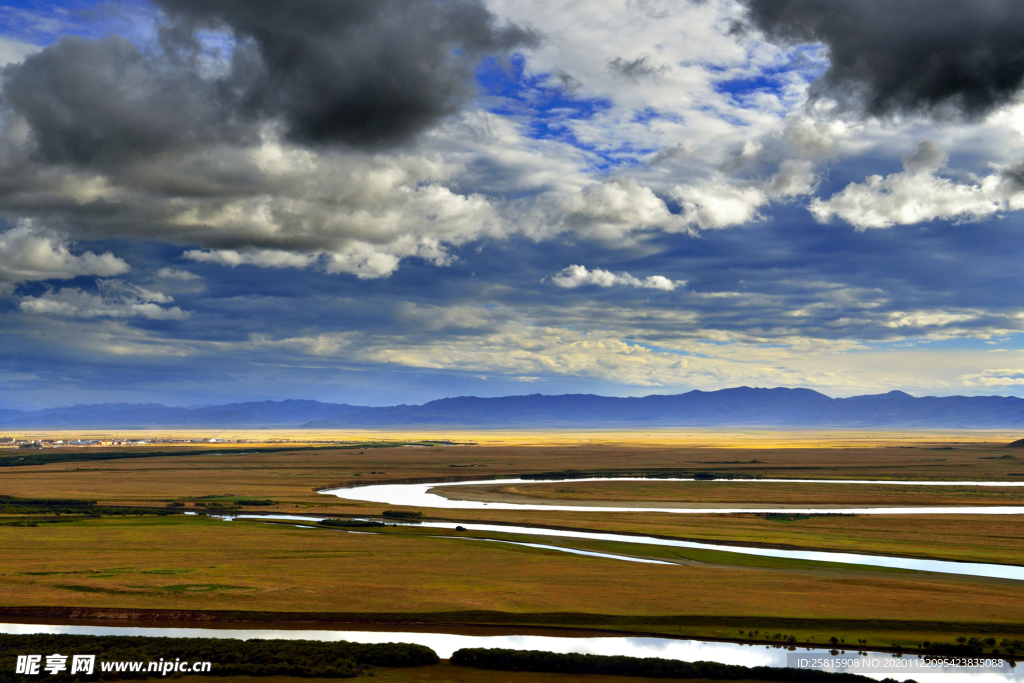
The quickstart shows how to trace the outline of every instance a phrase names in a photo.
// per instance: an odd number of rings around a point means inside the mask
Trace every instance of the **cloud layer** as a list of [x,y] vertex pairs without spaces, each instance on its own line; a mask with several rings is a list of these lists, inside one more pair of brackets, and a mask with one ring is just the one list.
[[25,220],[19,226],[0,234],[0,288],[22,282],[71,279],[83,275],[111,276],[125,274],[131,267],[123,260],[108,252],[98,255],[92,252],[73,253],[71,244],[67,237],[54,232],[36,227],[31,221]]
[[47,387],[60,386],[77,400],[152,400],[149,391],[193,402],[288,395],[357,402],[406,402],[453,394],[578,391],[625,394],[747,384],[806,385],[837,394],[898,388],[944,392],[1023,391],[1024,307],[1019,303],[1024,226],[1024,113],[1020,0],[913,0],[895,5],[877,0],[625,0],[563,4],[532,0],[382,0],[297,0],[286,7],[268,0],[156,0],[117,6],[117,12],[69,12],[57,5],[2,9],[0,91],[0,380],[11,395],[47,404]]
[[887,228],[896,225],[917,224],[936,220],[975,221],[990,217],[998,213],[1024,209],[1024,188],[1013,172],[992,174],[973,182],[965,183],[936,175],[946,161],[946,155],[931,140],[920,143],[915,154],[903,157],[904,170],[885,177],[874,175],[861,184],[853,183],[826,200],[814,199],[808,209],[818,221],[825,222],[837,217],[861,230],[872,228]]
[[660,275],[649,276],[642,279],[633,276],[626,272],[615,273],[598,268],[590,270],[581,265],[570,265],[550,278],[551,282],[559,287],[571,289],[587,285],[595,285],[601,287],[626,286],[636,288],[672,291],[687,284],[684,280],[674,281]]
[[829,51],[829,67],[816,85],[816,92],[876,117],[905,113],[949,114],[960,113],[970,117],[981,116],[1014,99],[1024,83],[1024,6],[1016,0],[980,0],[968,4],[952,0],[905,0],[896,4],[880,0],[742,0],[748,10],[747,19],[772,40],[787,44],[824,43]]
[[80,318],[95,318],[99,317],[118,318],[140,317],[155,320],[184,320],[190,315],[178,307],[166,308],[162,305],[173,303],[174,299],[162,293],[145,289],[119,280],[97,280],[98,294],[92,294],[76,288],[63,288],[57,291],[50,291],[40,296],[23,298],[18,306],[26,313],[39,315],[48,314]]

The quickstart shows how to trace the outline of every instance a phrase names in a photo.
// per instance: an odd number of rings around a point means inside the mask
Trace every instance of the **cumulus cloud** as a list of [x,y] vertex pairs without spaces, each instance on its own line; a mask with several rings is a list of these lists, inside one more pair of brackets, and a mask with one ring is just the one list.
[[4,37],[0,37],[0,66],[21,61],[28,55],[38,51],[40,48],[34,45],[14,40]]
[[489,200],[479,195],[459,195],[440,182],[445,176],[445,168],[408,157],[371,161],[331,155],[313,155],[291,148],[273,145],[256,151],[253,156],[277,191],[272,195],[253,187],[251,197],[242,193],[200,206],[190,205],[171,219],[169,229],[212,248],[205,250],[190,250],[184,255],[193,260],[232,266],[247,264],[268,267],[321,267],[327,273],[349,273],[365,279],[390,275],[405,257],[419,257],[437,265],[449,264],[452,258],[446,245],[457,245],[481,236],[501,233],[501,222]]
[[910,328],[914,329],[947,327],[976,320],[981,316],[976,312],[953,312],[941,310],[929,310],[925,311],[896,311],[889,313],[889,320],[882,324],[895,328]]
[[982,0],[966,3],[955,0],[904,0],[896,4],[883,0],[741,0],[747,9],[747,20],[773,41],[789,45],[804,43],[822,43],[828,48],[829,68],[814,85],[813,92],[876,117],[903,113],[961,114],[978,118],[1015,98],[1024,83],[1024,5],[1018,0]]
[[[320,266],[327,273],[350,273],[363,278],[388,276],[405,257],[420,257],[440,266],[452,262],[451,248],[472,239],[501,232],[496,212],[483,195],[453,190],[456,165],[416,147],[428,132],[464,109],[475,95],[475,69],[482,59],[537,44],[534,31],[497,18],[478,0],[425,3],[414,0],[385,0],[381,2],[298,0],[283,11],[279,2],[160,0],[155,43],[144,49],[119,36],[97,41],[67,37],[0,70],[0,212],[16,217],[32,217],[90,239],[143,237],[183,245],[195,259],[230,265],[245,263],[271,267]],[[100,276],[122,272],[94,270]]]
[[[365,278],[387,277],[411,256],[441,266],[451,263],[466,242],[521,233],[544,240],[561,231],[618,244],[634,242],[645,232],[689,233],[756,220],[761,205],[800,194],[801,176],[781,168],[773,179],[750,182],[721,178],[690,186],[676,209],[672,185],[693,174],[688,164],[701,165],[696,146],[675,136],[660,137],[651,164],[662,164],[668,182],[626,177],[594,179],[587,156],[564,140],[535,141],[513,118],[480,111],[450,116],[466,106],[474,87],[473,71],[483,58],[538,44],[521,19],[500,20],[478,0],[427,3],[399,0],[371,3],[300,0],[286,14],[273,2],[161,0],[156,43],[143,49],[122,38],[61,40],[0,73],[6,115],[0,123],[0,211],[60,225],[81,238],[145,238],[179,244],[189,260],[230,266],[311,268]],[[637,91],[656,85],[650,76],[678,77],[657,64],[679,61],[658,49],[657,63],[638,49],[593,56],[606,82],[642,79]],[[596,134],[576,128],[581,141]],[[586,124],[566,119],[566,128]]]
[[84,275],[110,276],[124,274],[130,270],[130,266],[123,260],[108,252],[98,255],[92,252],[73,253],[71,243],[67,236],[36,226],[32,221],[23,220],[14,228],[0,234],[0,287],[12,285],[21,282],[57,279],[69,279]]
[[775,200],[786,200],[808,195],[815,191],[819,181],[819,175],[815,164],[810,160],[786,159],[779,164],[778,171],[768,178],[764,186],[764,191],[769,198]]
[[253,265],[262,267],[279,268],[288,267],[303,268],[308,266],[316,260],[314,256],[299,254],[277,250],[265,250],[242,252],[235,250],[218,250],[212,251],[190,250],[183,253],[184,257],[197,262],[212,263],[232,267],[243,265]]
[[[608,241],[628,241],[635,238],[634,233],[657,231],[694,234],[703,229],[717,229],[746,224],[760,219],[759,210],[772,201],[788,201],[811,194],[818,185],[819,175],[814,161],[798,159],[784,159],[778,164],[776,172],[765,178],[739,181],[720,175],[705,181],[688,185],[675,185],[665,195],[679,203],[680,210],[673,212],[662,198],[633,178],[623,178],[587,185],[579,193],[562,200],[559,206],[564,227],[586,236]],[[750,156],[756,156],[762,149],[759,144],[749,144]]]
[[975,387],[982,387],[989,389],[1000,387],[1011,387],[1024,386],[1024,368],[1018,367],[1014,368],[1000,368],[990,369],[979,372],[962,375],[958,379],[968,386]]
[[820,159],[831,157],[835,152],[837,143],[849,134],[850,128],[844,121],[815,119],[804,116],[795,116],[786,122],[783,129],[783,141],[798,154],[805,157]]
[[691,186],[676,186],[674,193],[683,208],[683,214],[687,222],[705,229],[721,228],[748,223],[758,218],[758,209],[768,202],[767,194],[759,188],[748,186],[740,186],[724,183],[708,183]]
[[577,195],[564,200],[561,205],[567,227],[603,239],[620,239],[634,231],[653,228],[660,228],[669,232],[686,231],[688,226],[680,216],[672,214],[663,200],[648,187],[642,186],[634,178],[590,184]]
[[[285,143],[270,134],[257,145],[239,148],[214,147],[138,165],[131,163],[110,171],[102,183],[89,182],[90,172],[48,166],[11,171],[10,183],[34,187],[32,195],[18,194],[19,210],[64,223],[73,219],[77,230],[98,237],[137,237],[143,228],[147,236],[193,247],[188,256],[225,265],[247,264],[298,267],[321,264],[326,272],[355,274],[360,277],[388,276],[404,257],[419,257],[441,266],[451,262],[450,247],[482,236],[503,234],[501,219],[488,199],[478,194],[460,194],[450,189],[452,167],[414,155],[364,155],[325,151],[319,153]],[[112,184],[117,192],[100,191]],[[5,202],[0,188],[0,209]]]
[[186,281],[190,281],[202,279],[201,276],[186,270],[176,269],[168,267],[165,267],[158,270],[155,275],[159,278],[169,280]]
[[301,0],[283,6],[273,0],[156,0],[158,4],[188,35],[187,44],[194,42],[194,30],[200,27],[230,31],[236,42],[230,85],[242,89],[241,105],[285,121],[290,138],[310,142],[345,142],[351,144],[373,144],[405,139],[459,110],[473,95],[473,70],[482,57],[536,44],[537,36],[529,30],[515,25],[500,25],[480,0],[454,0],[442,3],[425,3],[414,0],[383,0],[378,2]]
[[602,287],[623,286],[646,289],[655,289],[665,291],[672,291],[679,287],[685,286],[686,280],[675,281],[660,275],[650,276],[642,279],[637,278],[626,272],[615,273],[598,268],[590,270],[581,265],[570,265],[558,273],[550,277],[551,282],[561,288],[575,288],[586,285],[594,285]]
[[680,185],[673,188],[672,193],[682,207],[681,217],[688,224],[703,229],[718,229],[750,223],[760,218],[759,209],[773,201],[786,201],[806,195],[814,191],[818,183],[818,173],[813,162],[806,160],[786,159],[779,164],[777,172],[763,180],[748,181],[744,183],[720,179],[693,185]]
[[946,156],[932,141],[922,141],[915,153],[902,158],[904,170],[884,177],[877,175],[869,176],[864,183],[852,183],[826,200],[814,199],[808,208],[817,221],[826,222],[836,217],[851,224],[859,230],[891,227],[898,224],[913,224],[940,219],[966,221],[983,219],[1001,212],[1024,209],[1024,192],[1012,169],[989,175],[973,183],[959,182],[936,174],[946,162]]
[[71,36],[25,59],[21,64],[8,65],[0,74],[6,107],[30,128],[36,158],[51,162],[102,163],[171,150],[181,150],[225,140],[240,141],[254,136],[253,127],[243,125],[217,102],[214,93],[215,87],[194,70],[170,68],[125,39],[115,36],[97,42]]
[[79,318],[122,318],[139,317],[156,320],[182,320],[189,317],[189,313],[176,306],[167,308],[162,305],[173,303],[173,298],[160,292],[145,289],[117,279],[97,280],[98,293],[94,294],[75,288],[63,288],[57,291],[50,291],[39,297],[23,297],[18,307],[25,313],[41,315],[55,315]]
[[632,60],[628,60],[618,57],[608,62],[608,68],[614,74],[622,78],[635,83],[646,78],[655,78],[668,72],[672,69],[667,65],[654,66],[648,55],[642,55]]
[[[50,160],[86,161],[99,156],[124,156],[251,137],[259,121],[281,122],[288,138],[305,142],[342,142],[355,145],[388,144],[408,139],[462,108],[473,95],[473,70],[481,58],[537,42],[531,31],[512,25],[500,26],[479,0],[425,3],[408,0],[383,0],[379,2],[296,0],[287,9],[269,0],[158,0],[168,20],[160,29],[162,52],[146,53],[125,39],[116,36],[98,42],[71,36],[3,70],[2,79],[7,105],[30,125],[40,153]],[[205,30],[223,33],[232,44],[230,60],[221,57],[226,74],[208,78],[210,55],[205,52],[198,33]]]

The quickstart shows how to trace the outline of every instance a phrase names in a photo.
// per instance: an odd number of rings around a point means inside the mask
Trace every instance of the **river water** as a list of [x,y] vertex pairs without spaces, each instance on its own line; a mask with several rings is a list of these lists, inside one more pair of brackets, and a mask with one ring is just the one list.
[[[1011,683],[1024,679],[1015,668],[1000,660],[969,670],[961,669],[903,675],[906,670],[891,665],[918,658],[848,651],[835,655],[824,649],[800,648],[796,650],[772,646],[646,637],[566,637],[527,635],[475,635],[394,631],[283,630],[166,628],[0,624],[0,634],[52,633],[248,639],[252,638],[297,639],[369,643],[402,642],[425,645],[447,660],[456,649],[470,647],[501,648],[569,653],[657,657],[686,661],[709,661],[750,666],[797,666],[859,673],[879,680],[912,678],[920,683]],[[543,480],[506,479],[448,483],[379,485],[322,491],[329,495],[367,502],[428,508],[585,511],[592,512],[656,512],[706,514],[755,513],[851,514],[1024,514],[1024,506],[981,507],[816,508],[635,508],[501,503],[449,500],[431,491],[439,487],[495,484],[539,483]],[[1024,567],[828,552],[746,547],[621,534],[490,524],[426,522],[415,526],[453,532],[458,525],[470,531],[603,541],[707,550],[768,557],[871,566],[1018,580],[1024,580]],[[803,480],[807,483],[967,486],[1024,486],[1024,482],[958,482]],[[479,542],[506,542],[609,559],[662,564],[675,563],[503,539],[464,539]],[[322,517],[287,515],[240,515],[223,519],[256,519],[307,522],[321,521]],[[802,480],[729,480],[735,483],[796,483]],[[870,660],[887,666],[873,669],[864,667]],[[571,479],[571,481],[611,481],[605,478]],[[793,659],[794,655],[805,655],[803,663]],[[662,481],[694,481],[690,479],[658,479]],[[373,533],[338,529],[347,533]]]
[[[392,631],[275,630],[243,629],[157,628],[118,626],[108,627],[20,624],[0,624],[0,634],[60,634],[206,638],[315,640],[367,643],[403,642],[423,645],[432,649],[443,659],[448,659],[455,650],[473,647],[641,657],[656,657],[690,662],[708,661],[747,666],[785,667],[794,664],[788,660],[794,653],[783,647],[649,637],[569,637],[526,635],[477,635]],[[967,671],[901,674],[899,669],[873,671],[864,669],[863,665],[873,658],[891,665],[915,662],[895,662],[896,659],[918,659],[914,657],[897,658],[889,654],[846,652],[834,656],[826,649],[799,648],[794,651],[820,665],[822,661],[847,663],[847,666],[824,665],[802,667],[856,672],[879,680],[889,677],[900,679],[912,678],[920,683],[1011,683],[1024,679],[1015,668],[1000,660],[998,666],[985,666]]]
[[[327,490],[320,492],[346,499],[390,505],[440,509],[569,511],[574,512],[652,512],[702,514],[853,514],[857,515],[954,514],[1005,515],[1024,514],[1024,506],[1002,506],[815,508],[778,507],[766,508],[674,508],[496,503],[450,499],[438,494],[437,490],[463,486],[525,484],[561,481],[581,482],[598,481],[671,481],[694,483],[690,478],[649,479],[635,477],[629,478],[522,479],[518,478],[441,483],[389,484]],[[934,560],[851,553],[738,546],[611,533],[571,531],[547,528],[461,523],[468,530],[496,533],[500,532],[704,550],[709,550],[764,557],[847,564],[1017,580],[1024,580],[1024,566]],[[1024,482],[957,481],[953,482],[937,482],[908,480],[836,480],[737,479],[713,481],[748,485],[782,483],[917,486],[933,486],[1024,487]],[[457,523],[424,523],[428,528],[455,529]],[[293,518],[302,521],[316,521],[320,518]]]
[[[806,508],[782,506],[757,508],[727,508],[629,507],[472,501],[451,499],[438,494],[436,490],[462,486],[528,484],[559,482],[575,483],[601,481],[670,481],[695,483],[693,479],[669,478],[583,478],[546,480],[512,478],[506,479],[410,484],[386,484],[324,490],[320,493],[350,500],[383,504],[445,509],[530,510],[585,512],[656,512],[678,514],[740,514],[761,513],[890,515],[895,514],[972,514],[993,515],[1024,514],[1024,506],[864,507],[844,508]],[[976,482],[968,481],[950,482],[862,480],[719,479],[712,482],[745,485],[780,483],[840,484],[857,485],[1020,487],[1024,487],[1024,481],[1008,482]]]
[[[397,526],[413,526],[419,528],[433,528],[455,531],[457,526],[469,531],[615,542],[631,544],[715,551],[755,556],[818,562],[846,564],[1024,581],[1024,566],[976,563],[836,552],[753,547],[678,540],[648,536],[600,532],[593,532],[499,524],[483,524],[467,522],[422,522],[413,524],[396,523]],[[675,563],[540,544],[502,540],[519,545],[616,560],[670,565]],[[276,520],[298,522],[320,522],[324,517],[275,514],[261,515],[242,514],[234,516],[217,516],[224,519]],[[346,533],[374,533],[335,528]],[[490,539],[464,537],[465,540],[485,541]]]

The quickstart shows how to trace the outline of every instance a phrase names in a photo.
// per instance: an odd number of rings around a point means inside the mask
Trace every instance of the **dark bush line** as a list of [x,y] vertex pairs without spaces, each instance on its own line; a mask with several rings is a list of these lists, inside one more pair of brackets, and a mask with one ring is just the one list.
[[93,676],[59,674],[55,676],[43,674],[48,682],[67,683],[76,679],[89,680],[139,679],[163,676],[159,673],[101,672],[100,661],[156,661],[160,660],[212,661],[211,674],[217,676],[285,676],[331,678],[348,678],[356,676],[369,666],[386,667],[409,667],[435,664],[439,661],[436,653],[424,646],[402,643],[368,644],[290,640],[250,640],[108,636],[52,635],[0,635],[0,683],[27,683],[40,680],[40,676],[14,675],[16,654],[39,654],[44,656],[56,653],[65,655],[96,654],[97,658]]
[[667,468],[652,470],[620,470],[610,469],[576,470],[572,469],[554,472],[533,473],[520,475],[520,479],[529,480],[560,480],[603,477],[611,478],[626,477],[641,477],[649,479],[670,478],[692,478],[698,480],[733,479],[749,479],[758,477],[736,473],[720,473],[697,471],[690,469],[679,469]]
[[994,637],[984,638],[960,636],[956,640],[956,644],[950,643],[931,643],[926,641],[918,647],[929,654],[936,654],[946,656],[978,656],[984,653],[986,647],[991,648],[991,652],[996,655],[1004,655],[1013,656],[1020,650],[1024,649],[1024,640],[1010,640],[1005,638],[998,642]]
[[385,523],[376,521],[352,519],[339,519],[331,518],[319,521],[318,525],[333,527],[353,528],[360,527],[383,527],[387,526]]
[[92,451],[52,451],[32,452],[18,451],[18,456],[0,457],[0,467],[29,466],[65,462],[81,462],[159,457],[206,455],[255,454],[282,452],[319,450],[343,450],[393,447],[402,443],[368,443],[370,444],[292,447],[258,448],[254,450],[248,450],[244,448],[170,451]]
[[802,669],[766,667],[749,667],[708,662],[686,662],[656,658],[643,658],[574,654],[564,654],[536,651],[520,651],[501,649],[472,648],[455,651],[450,660],[454,665],[493,670],[583,674],[595,674],[658,678],[774,681],[784,683],[878,683],[872,679],[861,675]]
[[97,501],[78,500],[68,499],[39,499],[21,498],[5,495],[0,495],[0,505],[6,505],[10,504],[27,507],[58,507],[79,508],[97,505]]
[[8,496],[0,496],[0,513],[7,515],[84,515],[94,517],[102,515],[161,515],[176,514],[180,511],[171,508],[159,508],[120,506],[98,506],[96,501],[53,499],[25,499]]
[[383,512],[383,517],[393,519],[415,520],[423,517],[422,512],[387,510]]

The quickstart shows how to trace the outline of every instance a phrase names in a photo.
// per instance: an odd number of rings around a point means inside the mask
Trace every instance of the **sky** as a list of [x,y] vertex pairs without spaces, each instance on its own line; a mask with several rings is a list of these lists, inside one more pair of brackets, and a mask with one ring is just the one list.
[[594,2],[538,0],[126,0],[17,1],[0,7],[0,210],[0,407],[32,409],[79,403],[140,402],[186,405],[297,398],[368,405],[420,403],[445,396],[584,393],[631,396],[748,386],[808,387],[836,397],[901,390],[917,395],[1024,395],[1024,4],[1018,0],[605,0]]

